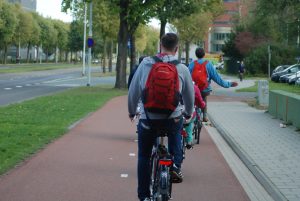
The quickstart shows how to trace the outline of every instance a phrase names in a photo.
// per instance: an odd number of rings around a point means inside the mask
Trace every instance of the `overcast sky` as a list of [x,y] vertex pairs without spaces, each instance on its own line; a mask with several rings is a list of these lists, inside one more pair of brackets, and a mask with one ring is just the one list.
[[43,16],[46,17],[50,17],[53,19],[59,19],[65,22],[70,22],[72,21],[72,17],[70,14],[66,14],[62,12],[61,11],[61,4],[62,0],[37,0],[37,12]]
[[[68,14],[61,12],[61,4],[62,0],[37,0],[37,12],[43,16],[46,17],[50,17],[53,19],[59,19],[65,22],[70,22],[72,21],[72,17],[71,14]],[[151,23],[149,24],[155,27],[158,28],[160,27],[159,22],[158,20],[152,19]]]

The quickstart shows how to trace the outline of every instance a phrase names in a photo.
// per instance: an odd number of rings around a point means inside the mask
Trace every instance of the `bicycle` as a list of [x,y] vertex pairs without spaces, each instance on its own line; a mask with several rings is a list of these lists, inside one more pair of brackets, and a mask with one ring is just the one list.
[[168,151],[168,149],[164,142],[164,138],[168,135],[164,133],[159,135],[159,143],[155,144],[152,152],[151,161],[151,171],[152,169],[151,175],[150,186],[152,198],[153,201],[167,201],[172,198],[171,197],[172,189],[172,184],[170,172],[170,169],[173,165],[173,158]]
[[196,107],[195,109],[196,111],[196,118],[194,122],[193,134],[196,144],[199,144],[200,142],[200,135],[203,124],[202,117],[201,113],[202,115],[201,109]]

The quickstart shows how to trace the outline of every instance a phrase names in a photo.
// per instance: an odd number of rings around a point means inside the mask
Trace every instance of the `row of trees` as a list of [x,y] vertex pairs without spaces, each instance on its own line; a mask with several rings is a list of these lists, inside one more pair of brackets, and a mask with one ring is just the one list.
[[[49,55],[56,52],[56,49],[62,50],[60,52],[60,59],[62,59],[62,53],[70,51],[69,34],[70,25],[61,21],[45,18],[41,16],[34,12],[30,12],[23,10],[19,4],[14,4],[8,3],[3,0],[0,0],[0,51],[2,54],[1,61],[6,64],[8,49],[13,46],[16,47],[15,57],[18,58],[20,57],[19,52],[19,48],[27,48],[27,55],[26,59],[28,63],[30,59],[29,52],[32,47],[37,47],[37,53],[40,53],[39,49],[42,48],[46,54],[46,61]],[[37,55],[36,60],[40,57]]]
[[[242,18],[237,24],[234,31],[231,35],[230,40],[225,45],[223,50],[226,56],[231,58],[231,64],[236,64],[236,60],[244,60],[249,73],[254,74],[268,74],[268,47],[270,47],[272,54],[271,65],[272,69],[279,65],[296,63],[295,58],[300,56],[299,45],[300,7],[300,2],[297,0],[256,0],[256,4],[254,1],[248,1],[249,5],[250,11],[246,18]],[[236,73],[237,68],[233,65],[226,65],[230,68],[226,69],[231,73]]]
[[[130,55],[130,68],[132,69],[136,62],[137,48],[140,48],[140,44],[137,41],[143,37],[149,37],[149,34],[143,35],[139,30],[143,29],[143,25],[147,24],[151,18],[156,18],[160,20],[161,26],[159,36],[156,40],[158,40],[164,34],[167,23],[173,23],[180,36],[182,43],[188,45],[192,42],[197,42],[203,39],[205,31],[202,30],[208,30],[208,26],[214,15],[211,13],[221,13],[222,1],[218,0],[131,0],[97,0],[93,1],[94,10],[93,11],[94,15],[93,20],[96,32],[93,38],[99,37],[102,41],[103,46],[102,49],[105,49],[105,45],[107,41],[116,41],[118,45],[118,53],[116,67],[117,71],[115,88],[126,88],[126,78],[127,56]],[[63,0],[62,6],[65,11],[71,9],[77,17],[82,19],[83,13],[83,2],[80,0]],[[92,0],[85,0],[88,4]],[[188,33],[193,34],[191,38]],[[130,48],[128,48],[128,41],[130,44]],[[185,48],[187,53],[189,48]],[[187,24],[186,20],[190,20]],[[145,52],[146,54],[151,52]]]

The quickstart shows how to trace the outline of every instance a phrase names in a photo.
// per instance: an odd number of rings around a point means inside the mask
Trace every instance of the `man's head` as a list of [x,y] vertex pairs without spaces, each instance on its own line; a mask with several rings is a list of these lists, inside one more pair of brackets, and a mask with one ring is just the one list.
[[201,59],[202,58],[205,56],[205,50],[203,48],[199,47],[195,50],[195,56],[196,54],[197,58]]
[[175,54],[178,48],[178,40],[179,42],[178,36],[174,33],[166,33],[166,34],[162,36],[161,41],[161,47],[163,52],[170,52]]

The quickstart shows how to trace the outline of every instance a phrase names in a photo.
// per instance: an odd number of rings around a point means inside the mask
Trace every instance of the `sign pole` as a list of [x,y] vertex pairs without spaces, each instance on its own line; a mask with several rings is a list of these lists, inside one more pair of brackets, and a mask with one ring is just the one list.
[[88,81],[87,86],[90,86],[91,84],[91,62],[92,58],[91,51],[93,45],[93,41],[91,44],[92,38],[92,2],[89,3],[90,8],[88,9],[90,9],[89,22],[89,33],[88,38],[89,36],[88,43]]

